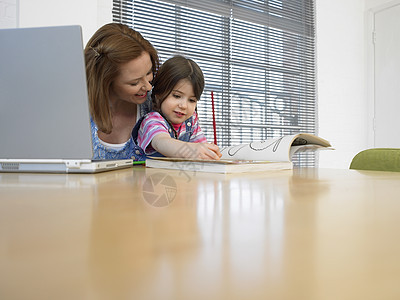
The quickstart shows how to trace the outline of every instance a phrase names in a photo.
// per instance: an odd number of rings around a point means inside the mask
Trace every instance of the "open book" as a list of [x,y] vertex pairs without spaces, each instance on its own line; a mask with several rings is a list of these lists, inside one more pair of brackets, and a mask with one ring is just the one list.
[[152,157],[146,160],[146,167],[169,169],[175,169],[183,171],[194,171],[220,173],[229,173],[248,172],[283,169],[292,169],[292,156],[296,153],[300,152],[313,151],[321,149],[332,149],[330,143],[326,140],[314,135],[305,133],[290,135],[233,146],[223,147],[220,149],[222,154],[221,160],[212,160],[190,159],[178,158]]
[[330,143],[326,140],[314,135],[306,133],[300,133],[298,134],[288,135],[277,138],[274,138],[260,141],[256,141],[251,143],[225,147],[221,148],[220,150],[222,154],[222,159],[255,160],[262,161],[260,160],[277,161],[291,161],[293,155],[299,152],[314,151],[320,149],[332,149]]

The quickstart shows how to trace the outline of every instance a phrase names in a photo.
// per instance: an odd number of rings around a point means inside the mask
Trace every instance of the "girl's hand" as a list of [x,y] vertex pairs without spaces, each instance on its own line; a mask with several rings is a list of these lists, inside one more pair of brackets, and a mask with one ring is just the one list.
[[220,159],[222,155],[220,151],[218,146],[212,143],[188,143],[190,144],[195,148],[194,151],[196,157],[192,157],[194,158],[207,159],[211,159],[218,160]]
[[183,158],[202,159],[210,159],[219,160],[222,155],[217,145],[210,143],[199,143],[185,142],[171,138],[168,134],[161,133],[154,137],[151,143],[152,147],[157,151],[167,157]]

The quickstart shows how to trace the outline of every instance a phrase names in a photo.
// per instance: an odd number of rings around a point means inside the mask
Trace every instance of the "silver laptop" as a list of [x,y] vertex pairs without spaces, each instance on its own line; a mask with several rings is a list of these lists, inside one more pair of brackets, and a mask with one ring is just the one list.
[[83,49],[82,33],[80,26],[58,26],[53,27],[5,29],[0,29],[0,172],[45,172],[68,173],[93,173],[132,166],[132,159],[122,160],[92,161],[92,145]]

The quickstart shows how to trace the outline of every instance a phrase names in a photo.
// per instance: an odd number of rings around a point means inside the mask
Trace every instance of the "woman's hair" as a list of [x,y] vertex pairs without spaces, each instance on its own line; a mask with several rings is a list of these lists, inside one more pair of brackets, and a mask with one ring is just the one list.
[[153,109],[161,114],[161,105],[171,92],[180,80],[185,79],[189,80],[193,87],[195,97],[199,100],[204,88],[204,76],[202,71],[198,65],[192,60],[179,55],[171,58],[164,62],[160,68],[153,82],[154,87],[153,88],[152,95]]
[[159,60],[157,52],[150,42],[147,40],[138,32],[125,25],[116,23],[109,23],[98,29],[88,42],[84,50],[85,55],[87,82],[90,113],[99,130],[109,134],[112,130],[112,121],[109,100],[111,85],[119,73],[119,69],[121,65],[139,57],[144,53],[149,53],[152,64],[153,77],[155,75],[159,66]]

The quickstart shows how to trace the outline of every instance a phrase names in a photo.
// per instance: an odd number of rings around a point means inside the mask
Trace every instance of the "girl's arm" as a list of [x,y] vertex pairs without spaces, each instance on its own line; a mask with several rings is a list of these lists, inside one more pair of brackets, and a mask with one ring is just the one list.
[[219,147],[216,145],[208,143],[199,143],[185,142],[175,139],[171,138],[169,134],[164,133],[160,133],[153,137],[151,142],[151,146],[157,151],[167,157],[191,158],[196,159],[210,159],[219,160],[222,155],[220,152]]

